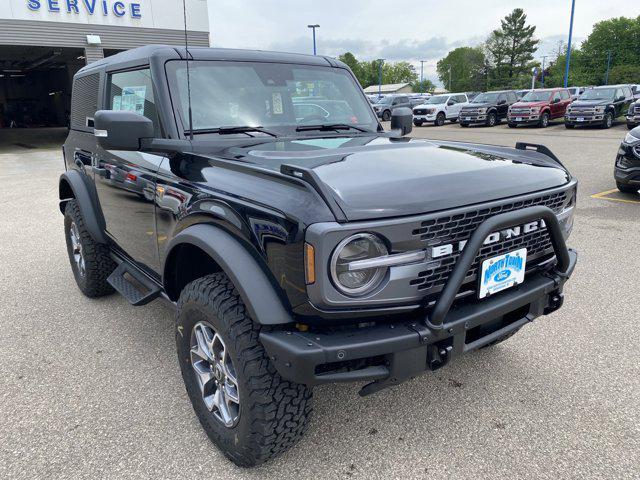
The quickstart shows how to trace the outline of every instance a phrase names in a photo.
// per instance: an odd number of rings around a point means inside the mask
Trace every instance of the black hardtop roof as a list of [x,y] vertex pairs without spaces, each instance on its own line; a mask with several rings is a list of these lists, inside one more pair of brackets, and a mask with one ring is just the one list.
[[[286,63],[326,66],[345,67],[343,63],[335,59],[325,56],[255,50],[202,47],[190,46],[188,50],[192,60],[246,61],[263,62]],[[127,67],[135,63],[148,64],[151,58],[169,59],[182,59],[186,58],[184,46],[155,45],[147,45],[122,52],[90,64],[82,68],[76,75],[89,74],[104,68],[111,70],[116,69],[120,66]]]

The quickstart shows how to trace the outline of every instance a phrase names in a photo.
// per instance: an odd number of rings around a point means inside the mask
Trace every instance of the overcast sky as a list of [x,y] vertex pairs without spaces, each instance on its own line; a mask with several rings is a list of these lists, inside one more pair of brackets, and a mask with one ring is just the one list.
[[[505,0],[425,0],[412,2],[385,0],[208,0],[212,46],[219,47],[260,49],[293,52],[312,53],[312,36],[307,24],[320,24],[317,34],[318,53],[333,56],[349,51],[362,59],[384,58],[390,61],[406,60],[412,62],[420,73],[419,60],[425,60],[425,77],[437,82],[434,64],[451,49],[460,46],[473,46],[482,42],[491,31],[499,26],[499,20],[516,7],[523,8],[528,17],[528,22],[536,26],[536,37],[542,41],[537,56],[551,54],[558,49],[558,40],[567,40],[571,4],[571,0],[525,0],[517,2]],[[577,0],[574,24],[574,39],[579,42],[588,36],[594,23],[615,16],[632,16],[640,14],[640,9],[630,8],[639,0]]]

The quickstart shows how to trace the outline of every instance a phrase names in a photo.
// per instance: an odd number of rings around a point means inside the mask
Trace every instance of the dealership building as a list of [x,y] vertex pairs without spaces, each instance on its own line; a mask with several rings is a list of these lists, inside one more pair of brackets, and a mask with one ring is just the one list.
[[[51,127],[66,125],[69,114],[73,74],[86,64],[127,49],[149,44],[184,45],[183,0],[2,0],[0,10],[0,127]],[[209,46],[209,28],[207,0],[185,0],[187,13],[187,29],[190,46]]]

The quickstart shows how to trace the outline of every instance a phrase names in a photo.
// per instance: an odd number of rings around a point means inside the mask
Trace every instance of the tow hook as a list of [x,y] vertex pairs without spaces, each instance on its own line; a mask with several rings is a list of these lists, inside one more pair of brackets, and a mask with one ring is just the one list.
[[564,299],[564,294],[557,291],[556,292],[552,292],[549,296],[548,306],[543,310],[545,315],[549,314],[557,310],[563,305]]
[[449,362],[450,358],[450,354],[452,350],[452,346],[442,347],[434,344],[427,347],[427,364],[430,370],[434,371],[445,366]]

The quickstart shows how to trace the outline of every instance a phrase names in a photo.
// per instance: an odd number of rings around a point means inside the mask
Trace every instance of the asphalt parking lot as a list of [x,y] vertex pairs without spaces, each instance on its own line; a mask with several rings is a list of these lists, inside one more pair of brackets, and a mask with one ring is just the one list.
[[172,311],[160,301],[136,309],[115,295],[94,301],[81,296],[68,264],[57,198],[57,179],[63,168],[57,132],[15,132],[0,138],[0,387],[0,478],[229,478],[262,479],[342,478],[388,479],[393,478],[640,478],[640,375],[638,321],[640,317],[640,255],[640,197],[614,193],[613,158],[627,128],[566,130],[560,123],[546,129],[470,128],[449,125],[415,128],[411,136],[510,145],[518,141],[546,144],[580,180],[576,225],[569,244],[579,250],[579,264],[567,287],[565,307],[551,316],[541,317],[503,345],[466,356],[446,368],[366,398],[357,397],[358,385],[327,386],[315,389],[315,411],[308,434],[297,447],[268,464],[252,470],[241,470],[225,459],[203,434],[185,392],[175,355]]

